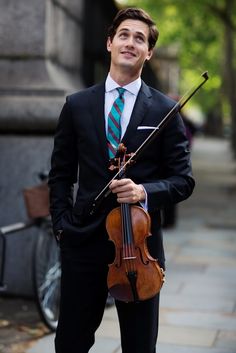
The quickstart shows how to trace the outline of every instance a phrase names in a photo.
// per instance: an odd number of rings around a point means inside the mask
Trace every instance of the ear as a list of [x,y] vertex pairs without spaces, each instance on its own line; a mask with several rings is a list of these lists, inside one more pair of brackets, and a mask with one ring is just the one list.
[[151,49],[151,51],[150,49],[146,58],[146,61],[149,61],[151,58],[153,54],[153,49]]
[[107,51],[110,52],[111,52],[111,46],[112,42],[110,38],[111,37],[108,37],[107,42]]

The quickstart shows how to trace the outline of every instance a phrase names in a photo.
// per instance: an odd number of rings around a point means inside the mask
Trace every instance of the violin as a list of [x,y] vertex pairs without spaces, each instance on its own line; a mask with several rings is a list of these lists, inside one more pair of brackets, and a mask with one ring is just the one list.
[[[115,261],[109,265],[109,268],[107,281],[110,294],[117,300],[128,302],[137,302],[154,297],[160,290],[165,280],[164,270],[159,266],[158,261],[149,254],[146,242],[146,238],[151,235],[150,231],[151,225],[151,220],[149,215],[142,207],[123,203],[121,206],[114,209],[109,213],[106,219],[106,227],[110,240],[114,243],[116,251]],[[116,161],[118,167],[113,164],[110,169],[122,168],[130,156],[126,154],[126,149],[124,145],[120,143]]]

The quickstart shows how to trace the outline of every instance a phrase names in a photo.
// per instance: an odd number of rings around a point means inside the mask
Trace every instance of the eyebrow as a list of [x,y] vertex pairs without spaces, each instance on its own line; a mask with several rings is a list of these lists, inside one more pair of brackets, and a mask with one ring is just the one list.
[[[123,31],[130,32],[130,29],[125,27],[122,28],[121,27],[117,33],[119,33]],[[135,31],[135,35],[136,34],[143,36],[145,39],[146,37],[146,36],[143,32],[137,31]]]

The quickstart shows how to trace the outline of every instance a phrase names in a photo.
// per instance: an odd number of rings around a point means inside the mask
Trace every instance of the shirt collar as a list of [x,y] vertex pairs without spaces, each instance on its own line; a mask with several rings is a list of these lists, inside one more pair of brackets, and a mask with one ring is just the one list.
[[[130,83],[122,87],[124,88],[131,93],[136,96],[137,96],[141,86],[141,79],[140,77]],[[105,91],[108,92],[109,92],[116,89],[116,88],[120,87],[111,77],[109,73],[108,75],[105,84]]]

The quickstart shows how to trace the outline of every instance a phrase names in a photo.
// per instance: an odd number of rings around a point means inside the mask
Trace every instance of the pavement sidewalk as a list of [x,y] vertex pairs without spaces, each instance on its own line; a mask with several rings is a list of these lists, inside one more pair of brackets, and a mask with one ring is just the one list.
[[[232,161],[228,141],[216,139],[197,138],[194,142],[192,157],[194,172],[197,184],[194,193],[191,198],[178,206],[178,222],[175,228],[164,231],[167,271],[166,275],[167,281],[161,292],[160,327],[157,349],[158,353],[236,353],[236,210],[236,164]],[[103,322],[97,332],[95,344],[90,353],[121,353],[118,323],[115,308],[111,307],[105,311]],[[24,353],[53,353],[53,334],[49,334],[38,340]]]

